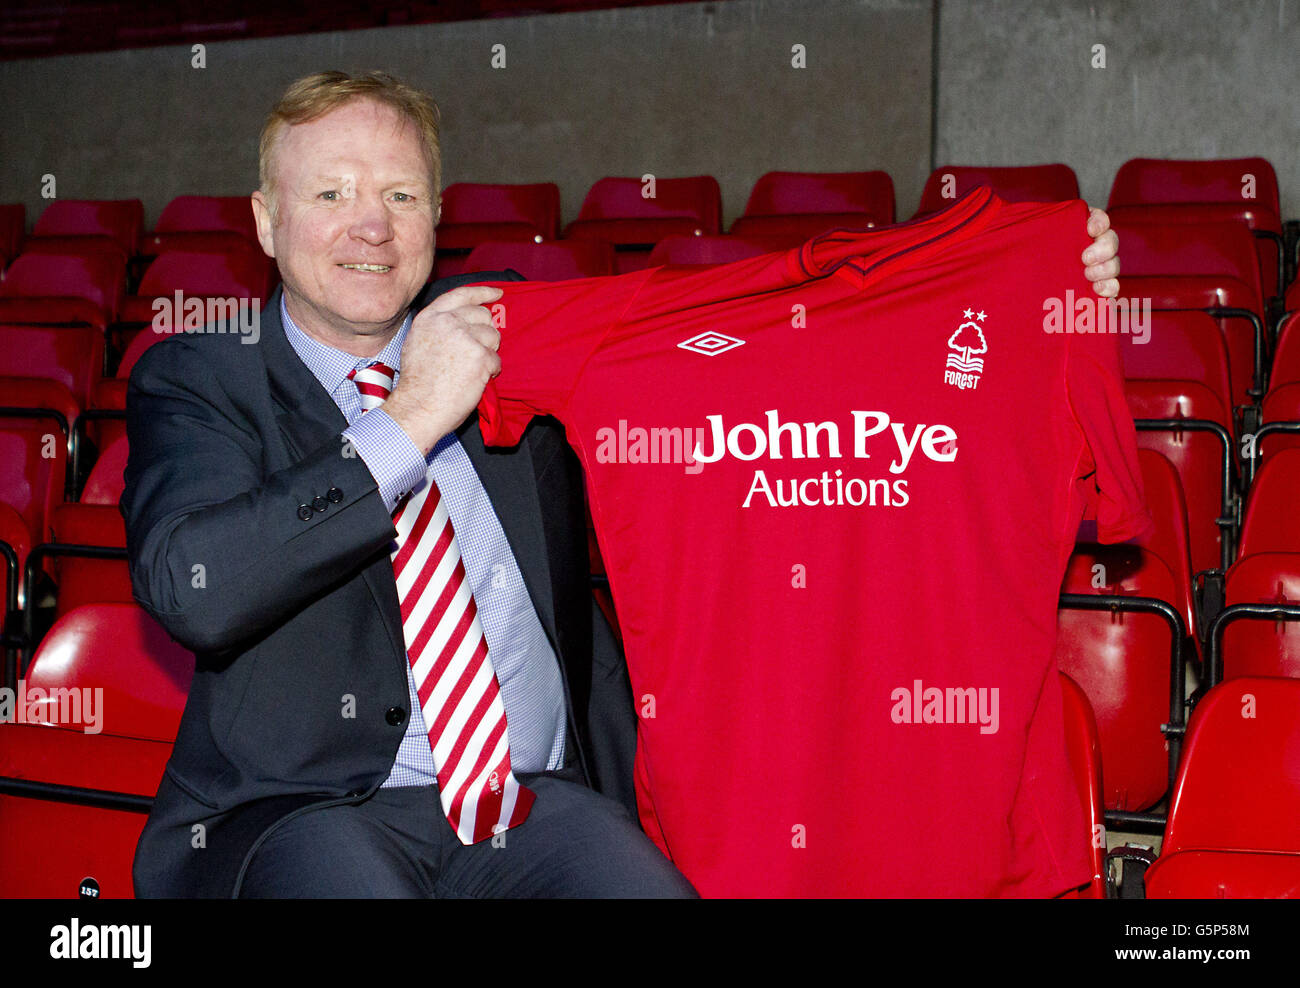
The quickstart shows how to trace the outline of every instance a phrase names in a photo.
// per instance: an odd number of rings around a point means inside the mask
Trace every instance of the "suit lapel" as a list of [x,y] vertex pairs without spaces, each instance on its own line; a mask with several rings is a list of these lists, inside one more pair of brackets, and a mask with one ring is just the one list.
[[[531,600],[552,643],[558,642],[549,564],[542,515],[530,449],[526,440],[510,451],[488,451],[483,443],[476,413],[455,430],[493,506],[521,572]],[[345,417],[287,341],[280,315],[281,288],[277,288],[262,311],[261,341],[279,428],[294,456],[303,457],[347,428]],[[405,645],[401,624],[400,604],[391,574],[371,565],[364,572],[393,644],[405,668]],[[505,276],[480,273],[437,282],[417,299],[417,308],[458,284],[479,280],[507,280]]]
[[484,445],[479,427],[477,414],[473,414],[456,432],[490,499],[518,565],[533,604],[552,643],[557,643],[553,596],[541,508],[530,448],[526,439],[514,449],[490,451]]
[[[333,400],[298,356],[286,337],[280,314],[281,289],[277,288],[263,309],[261,325],[261,343],[278,426],[292,454],[300,459],[337,436],[347,427],[347,421]],[[403,670],[407,667],[399,601],[391,569],[368,565],[362,574],[376,601],[393,648]]]

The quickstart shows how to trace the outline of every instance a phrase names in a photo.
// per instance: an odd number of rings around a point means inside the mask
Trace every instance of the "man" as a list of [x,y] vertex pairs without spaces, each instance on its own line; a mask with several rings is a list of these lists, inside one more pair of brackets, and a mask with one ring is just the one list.
[[[218,333],[177,338],[151,348],[133,371],[127,412],[131,451],[123,500],[135,595],[178,641],[197,652],[197,671],[174,750],[135,858],[139,895],[422,896],[691,895],[694,890],[637,829],[623,806],[589,787],[626,794],[633,709],[604,619],[595,618],[585,583],[585,539],[579,476],[556,428],[538,423],[511,452],[484,451],[473,410],[499,363],[489,306],[499,290],[439,281],[413,307],[432,265],[441,173],[433,101],[382,74],[325,73],[295,82],[275,107],[261,136],[260,189],[252,197],[262,246],[279,264],[284,286],[266,303],[258,346]],[[1118,265],[1102,213],[1088,273],[1111,295]]]

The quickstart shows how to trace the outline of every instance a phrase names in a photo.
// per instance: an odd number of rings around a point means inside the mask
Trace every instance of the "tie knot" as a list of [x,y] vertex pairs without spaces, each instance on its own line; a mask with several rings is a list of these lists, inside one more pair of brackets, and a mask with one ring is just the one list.
[[395,370],[380,362],[375,362],[366,367],[350,371],[348,377],[358,388],[363,412],[379,406],[387,399],[393,387]]

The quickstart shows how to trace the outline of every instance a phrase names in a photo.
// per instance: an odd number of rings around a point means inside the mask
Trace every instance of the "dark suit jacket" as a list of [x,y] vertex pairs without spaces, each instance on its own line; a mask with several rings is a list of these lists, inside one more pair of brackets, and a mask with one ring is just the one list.
[[[263,308],[256,345],[235,333],[180,335],[151,346],[132,371],[127,404],[130,453],[122,499],[134,596],[179,642],[197,654],[196,672],[173,751],[134,859],[134,882],[139,896],[236,896],[250,854],[278,822],[312,807],[363,800],[386,779],[408,724],[407,668],[398,599],[388,549],[396,530],[367,468],[339,439],[346,420],[283,335],[278,289]],[[543,420],[512,450],[486,450],[473,416],[456,431],[496,509],[538,615],[564,671],[571,757],[589,784],[630,806],[635,717],[621,655],[590,594],[580,469],[557,424]],[[504,280],[508,275],[476,274],[437,282],[417,304],[468,280]]]

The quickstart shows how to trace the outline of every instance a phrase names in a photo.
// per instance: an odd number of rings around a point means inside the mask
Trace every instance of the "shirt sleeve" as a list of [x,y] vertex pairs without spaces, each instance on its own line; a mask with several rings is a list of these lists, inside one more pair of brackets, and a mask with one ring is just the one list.
[[517,444],[534,415],[561,415],[588,361],[608,334],[622,319],[655,268],[625,274],[560,282],[494,282],[505,294],[489,307],[502,338],[499,352],[502,372],[488,384],[478,406],[482,433],[487,444],[506,446]]
[[1089,517],[1096,517],[1099,542],[1114,543],[1145,536],[1155,528],[1145,502],[1133,420],[1124,393],[1118,336],[1111,334],[1070,334],[1068,340],[1066,376],[1069,405],[1083,436],[1085,447],[1076,481],[1080,484]]
[[415,486],[426,473],[427,463],[419,448],[400,426],[379,407],[361,415],[342,433],[374,477],[383,502],[390,513],[395,509],[398,500]]

